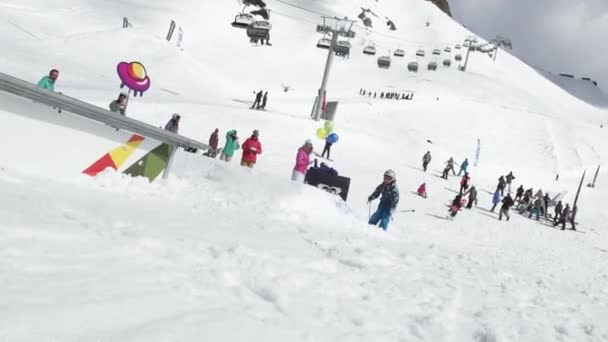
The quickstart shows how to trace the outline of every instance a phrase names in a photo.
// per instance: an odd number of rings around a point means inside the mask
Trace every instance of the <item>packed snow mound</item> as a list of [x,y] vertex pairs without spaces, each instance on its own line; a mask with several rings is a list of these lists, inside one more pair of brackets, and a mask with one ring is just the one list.
[[[0,335],[10,340],[185,340],[209,340],[496,341],[608,340],[607,242],[604,182],[608,147],[601,124],[606,113],[578,100],[511,55],[500,52],[495,62],[485,54],[471,53],[466,74],[453,67],[408,74],[407,62],[418,61],[421,66],[456,54],[454,47],[471,33],[438,10],[431,2],[415,0],[311,0],[266,0],[271,11],[271,46],[252,46],[244,31],[229,25],[242,8],[238,1],[160,1],[4,0],[0,6],[3,51],[0,69],[34,83],[52,67],[61,70],[57,90],[105,108],[120,90],[114,66],[123,60],[144,62],[154,85],[143,97],[131,100],[128,115],[160,127],[175,111],[182,115],[180,134],[205,141],[216,126],[223,133],[236,128],[242,141],[258,128],[263,150],[253,170],[238,167],[240,150],[230,164],[192,154],[177,153],[169,180],[152,183],[108,170],[95,178],[81,175],[83,168],[130,137],[124,132],[0,93],[0,218]],[[328,100],[340,102],[334,127],[340,138],[328,163],[352,181],[347,204],[315,188],[289,182],[297,149],[322,125],[309,119],[312,101],[319,87],[327,52],[316,47],[321,14],[357,20],[350,59],[335,58],[328,86]],[[596,189],[584,188],[579,203],[579,231],[558,232],[549,221],[537,222],[514,213],[507,223],[488,211],[498,176],[512,170],[517,177],[513,184],[565,195],[571,203],[583,169],[592,170],[602,165]],[[474,161],[478,138],[481,142],[479,165],[469,169],[479,193],[478,206],[460,213],[454,221],[445,221],[446,205],[459,190],[459,177],[439,178],[447,158]],[[395,170],[402,200],[387,233],[365,224],[376,203],[365,202],[388,168]],[[171,19],[184,29],[183,50],[164,40]],[[250,111],[253,89],[270,91],[267,111]],[[377,58],[404,48],[405,58],[393,57],[390,70],[378,69]],[[356,18],[363,6],[378,14],[370,31]],[[380,92],[414,92],[414,101],[380,100]],[[421,156],[428,150],[434,156],[427,173],[421,172]],[[423,182],[427,182],[428,199],[411,194]],[[374,43],[379,53],[374,57],[363,55],[363,48]],[[385,27],[385,16],[395,22],[396,32]],[[128,17],[132,28],[119,29],[123,17]],[[376,97],[359,95],[360,88],[377,93]],[[417,49],[425,49],[426,57],[415,57]],[[139,156],[153,146],[141,146]],[[324,141],[313,140],[318,151]],[[430,53],[441,48],[441,57]]]

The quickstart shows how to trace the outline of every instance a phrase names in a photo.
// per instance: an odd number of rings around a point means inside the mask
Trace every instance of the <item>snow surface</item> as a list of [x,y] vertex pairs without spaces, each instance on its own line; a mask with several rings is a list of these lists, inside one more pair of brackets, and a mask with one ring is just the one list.
[[[125,142],[129,134],[0,93],[0,285],[0,341],[70,340],[121,341],[213,340],[230,341],[604,341],[608,340],[608,215],[604,209],[608,145],[603,124],[608,113],[578,100],[508,53],[499,54],[496,63],[481,53],[472,54],[467,73],[441,68],[436,72],[406,73],[406,66],[420,47],[428,52],[421,65],[433,60],[430,50],[460,43],[469,32],[427,2],[414,0],[267,1],[272,9],[272,47],[251,47],[243,31],[228,26],[240,8],[236,1],[147,1],[5,0],[0,3],[1,54],[0,70],[35,83],[49,68],[61,69],[57,90],[104,107],[119,93],[114,68],[119,61],[141,60],[154,82],[150,92],[130,103],[129,115],[160,127],[174,111],[182,114],[181,134],[205,141],[215,126],[223,132],[237,128],[242,139],[258,128],[264,152],[253,170],[189,154],[178,153],[171,178],[150,184],[109,170],[93,179],[80,173],[104,153]],[[390,33],[377,18],[374,33],[358,28],[350,60],[335,59],[328,90],[328,99],[341,101],[335,126],[341,141],[333,147],[334,167],[353,180],[347,204],[321,191],[288,181],[297,148],[322,124],[309,120],[312,99],[321,79],[326,53],[316,48],[318,14],[287,5],[286,2],[331,15],[355,17],[363,6],[392,19],[400,30]],[[582,171],[593,172],[599,163],[602,167],[596,189],[584,188],[579,202],[579,232],[562,231],[515,214],[507,223],[487,211],[498,176],[513,170],[518,184],[555,193],[567,191],[566,200],[571,203]],[[446,204],[458,189],[458,178],[443,181],[438,176],[446,159],[473,159],[478,137],[482,144],[480,165],[470,171],[480,194],[479,208],[460,213],[454,222],[445,221]],[[415,209],[416,213],[397,213],[387,233],[366,225],[369,209],[365,201],[387,168],[396,170],[402,199],[400,209]],[[394,58],[391,70],[378,70],[375,58],[360,53],[372,39],[381,55],[400,47],[407,51],[404,59]],[[375,100],[358,96],[359,89],[385,90],[415,90],[415,101]],[[184,51],[163,40],[171,18],[185,29]],[[270,90],[269,112],[248,111],[253,89]],[[420,169],[421,155],[429,149],[434,158],[426,175]],[[430,197],[424,200],[410,193],[425,181]],[[124,15],[134,24],[130,30],[118,29]],[[132,161],[154,145],[148,140]],[[281,83],[293,86],[293,91],[282,93]]]

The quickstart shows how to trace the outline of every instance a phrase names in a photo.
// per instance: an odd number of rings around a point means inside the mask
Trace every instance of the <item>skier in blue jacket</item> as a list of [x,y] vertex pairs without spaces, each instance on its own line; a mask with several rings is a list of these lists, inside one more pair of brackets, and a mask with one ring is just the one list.
[[396,185],[396,173],[392,170],[387,170],[384,174],[384,180],[368,198],[368,203],[381,196],[380,203],[375,213],[370,217],[369,222],[370,225],[377,225],[378,223],[381,228],[386,231],[389,223],[399,201],[399,191]]
[[459,176],[464,172],[466,175],[469,164],[468,158],[464,158],[466,159],[461,163],[460,168],[460,172],[459,170],[458,176]]
[[492,201],[493,205],[490,211],[490,212],[494,212],[494,211],[496,207],[501,201],[501,194],[499,189],[497,189],[493,195],[493,197]]

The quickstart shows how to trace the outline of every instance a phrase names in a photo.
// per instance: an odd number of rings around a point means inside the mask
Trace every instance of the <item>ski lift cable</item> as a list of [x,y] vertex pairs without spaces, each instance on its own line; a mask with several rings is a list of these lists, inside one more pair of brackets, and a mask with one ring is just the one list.
[[[353,26],[359,29],[381,36],[400,42],[401,42],[405,45],[414,46],[429,45],[429,42],[424,42],[407,40],[397,37],[365,27],[355,23]],[[305,11],[311,13],[319,15],[319,16],[332,17],[332,15],[313,10],[299,5],[294,4],[284,0],[271,0],[273,1]],[[314,22],[309,21],[305,19],[299,18],[279,12],[273,11],[273,13],[276,13],[290,19],[308,23],[315,24]],[[454,44],[461,43],[461,39],[456,41],[451,41],[437,42],[433,43],[433,46],[440,45],[450,45]],[[382,47],[388,47],[383,44],[382,43]]]

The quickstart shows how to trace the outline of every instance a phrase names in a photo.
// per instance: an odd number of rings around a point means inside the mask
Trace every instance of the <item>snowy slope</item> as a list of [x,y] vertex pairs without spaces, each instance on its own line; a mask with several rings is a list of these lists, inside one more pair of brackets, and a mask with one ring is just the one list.
[[[1,94],[0,163],[0,303],[0,337],[9,340],[201,340],[300,340],[549,341],[554,340],[607,341],[608,293],[606,215],[601,206],[606,198],[602,171],[596,190],[585,188],[580,200],[580,233],[559,231],[517,215],[506,224],[487,211],[497,176],[513,170],[519,183],[554,193],[566,191],[570,203],[581,173],[601,164],[605,171],[608,150],[604,130],[599,128],[607,114],[573,97],[509,54],[499,54],[496,63],[483,54],[472,54],[467,74],[452,69],[410,74],[405,69],[417,49],[426,49],[427,57],[418,59],[422,66],[433,59],[431,50],[462,42],[468,32],[426,1],[268,1],[272,10],[272,47],[251,47],[243,31],[228,26],[240,7],[236,1],[217,2],[180,0],[169,3],[145,1],[5,0],[0,5],[3,53],[0,57],[0,70],[34,82],[51,67],[61,69],[57,90],[104,107],[120,91],[114,69],[118,61],[142,60],[154,82],[150,92],[130,103],[130,116],[162,126],[173,111],[182,114],[181,134],[205,141],[214,128],[238,130],[242,140],[254,129],[260,129],[264,152],[253,171],[188,154],[178,154],[172,179],[151,184],[109,171],[94,179],[80,174],[87,165],[128,138],[127,134]],[[308,118],[327,55],[316,47],[319,13],[355,18],[362,6],[394,20],[399,30],[390,33],[379,18],[372,33],[358,26],[350,60],[336,59],[328,89],[329,99],[341,101],[335,127],[341,141],[333,148],[334,167],[353,180],[347,206],[326,194],[288,181],[297,148],[321,126]],[[437,178],[445,159],[473,159],[478,137],[482,141],[481,166],[472,169],[473,182],[480,191],[480,207],[459,215],[454,223],[441,220],[459,182]],[[402,197],[400,209],[416,209],[415,213],[398,213],[387,234],[368,227],[366,198],[388,167],[396,170]],[[391,70],[378,70],[375,59],[360,52],[372,40],[382,55],[401,46],[407,58],[394,61]],[[359,97],[358,89],[415,91],[415,101],[391,101]],[[184,52],[163,40],[171,18],[185,29]],[[269,112],[248,111],[253,90],[270,90]],[[427,149],[434,155],[429,174],[422,174],[419,163]],[[430,197],[426,201],[409,193],[426,180]],[[118,29],[124,15],[134,24],[130,30]],[[283,94],[281,84],[290,84],[295,90]]]
[[598,86],[587,80],[566,77],[542,70],[538,71],[548,79],[555,83],[574,96],[588,103],[600,108],[608,108],[608,95]]

